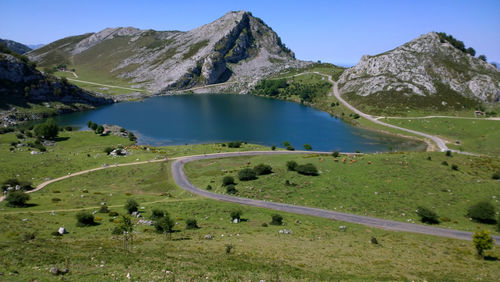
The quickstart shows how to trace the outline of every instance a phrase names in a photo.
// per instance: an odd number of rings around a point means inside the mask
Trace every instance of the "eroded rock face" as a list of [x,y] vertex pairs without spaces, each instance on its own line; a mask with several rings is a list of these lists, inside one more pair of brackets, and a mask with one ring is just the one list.
[[[126,79],[134,83],[136,87],[143,87],[154,93],[188,88],[229,81],[233,81],[242,89],[247,89],[260,78],[288,67],[304,66],[310,63],[296,60],[292,51],[285,47],[276,33],[261,20],[244,11],[237,11],[228,13],[215,21],[186,32],[143,30],[132,28],[109,28],[97,33],[89,34],[62,39],[29,53],[29,57],[35,60],[42,66],[56,64],[56,57],[60,61],[71,62],[78,72],[79,64],[85,64],[86,68],[93,68],[100,71],[109,67],[109,74],[119,79]],[[107,62],[104,66],[102,60]]]
[[500,94],[500,71],[494,66],[476,58],[457,49],[447,42],[442,42],[438,34],[431,32],[392,50],[375,56],[363,56],[358,64],[344,72],[339,79],[339,90],[341,94],[354,94],[362,96],[367,96],[388,93],[392,95],[418,96],[427,97],[435,95],[442,95],[444,91],[472,99],[489,102],[498,101]]

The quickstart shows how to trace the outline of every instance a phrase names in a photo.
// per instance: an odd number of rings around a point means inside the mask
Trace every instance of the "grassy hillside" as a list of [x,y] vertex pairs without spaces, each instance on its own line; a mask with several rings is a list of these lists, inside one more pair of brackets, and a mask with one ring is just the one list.
[[[500,197],[497,180],[492,180],[492,175],[500,170],[500,160],[493,158],[481,158],[458,155],[448,157],[443,153],[398,153],[366,155],[357,157],[341,156],[336,159],[331,156],[267,156],[217,159],[190,163],[186,165],[186,171],[192,183],[204,189],[209,183],[217,193],[225,193],[225,187],[221,186],[222,177],[230,175],[237,179],[238,170],[262,163],[272,165],[274,173],[260,177],[253,181],[237,181],[238,196],[302,205],[402,221],[419,223],[419,218],[415,211],[420,204],[433,210],[442,218],[440,226],[471,231],[484,228],[494,230],[494,226],[477,223],[469,220],[466,216],[468,207],[481,200],[491,201],[499,209],[498,201]],[[320,172],[319,176],[306,176],[287,170],[286,161],[295,160],[298,164],[313,163]],[[457,165],[459,170],[453,170],[451,165]]]
[[500,149],[499,145],[500,135],[500,120],[470,119],[442,118],[412,119],[389,119],[382,119],[382,121],[392,124],[432,134],[439,136],[448,141],[448,147],[453,149],[487,155],[496,156],[500,156]]

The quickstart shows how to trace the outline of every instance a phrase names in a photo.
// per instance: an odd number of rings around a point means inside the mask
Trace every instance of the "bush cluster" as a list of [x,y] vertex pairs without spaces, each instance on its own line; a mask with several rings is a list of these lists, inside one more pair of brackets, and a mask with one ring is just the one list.
[[239,180],[244,181],[254,180],[257,179],[257,174],[254,169],[250,168],[244,168],[238,172],[238,176]]
[[419,206],[416,211],[417,213],[420,217],[422,222],[425,223],[434,224],[438,224],[439,222],[439,218],[437,214],[433,211],[425,207]]

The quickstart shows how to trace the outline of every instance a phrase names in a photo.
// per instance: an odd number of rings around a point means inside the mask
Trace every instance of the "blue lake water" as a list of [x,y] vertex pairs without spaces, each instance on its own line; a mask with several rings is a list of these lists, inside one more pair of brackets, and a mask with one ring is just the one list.
[[344,151],[378,152],[394,150],[402,151],[409,150],[422,150],[422,144],[354,127],[321,111],[296,103],[248,95],[203,94],[205,95],[182,95],[153,97],[140,102],[123,102],[100,107],[91,111],[66,114],[55,118],[59,124],[85,127],[88,120],[101,124],[115,124],[134,132],[138,138],[138,143],[158,146],[169,145],[194,144],[233,141],[244,141],[250,143],[282,147],[283,141],[288,141],[297,149],[303,149],[303,144],[310,144],[314,150],[331,151],[335,150]]

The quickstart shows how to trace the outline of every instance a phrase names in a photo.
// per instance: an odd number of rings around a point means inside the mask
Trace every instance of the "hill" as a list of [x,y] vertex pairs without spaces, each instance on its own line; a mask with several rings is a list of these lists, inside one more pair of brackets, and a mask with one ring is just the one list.
[[32,50],[33,49],[25,45],[15,41],[4,39],[0,39],[0,43],[4,44],[7,48],[19,54],[23,54]]
[[0,43],[0,124],[4,126],[15,124],[17,120],[28,120],[40,118],[50,114],[57,114],[61,112],[68,112],[91,108],[98,105],[114,102],[109,99],[98,97],[71,84],[65,79],[58,79],[52,76],[47,76],[36,70],[36,64],[30,61],[26,57],[13,52]]
[[186,32],[145,30],[130,27],[108,28],[98,32],[69,37],[51,43],[29,53],[29,57],[43,67],[51,67],[63,64],[82,72],[90,72],[119,81],[128,83],[135,88],[144,88],[153,93],[184,89],[230,81],[239,86],[238,90],[247,90],[249,85],[253,85],[262,77],[289,67],[306,65],[307,63],[296,60],[293,52],[284,45],[278,35],[260,19],[245,11],[230,12],[213,22]]
[[373,56],[364,55],[358,64],[344,72],[339,80],[339,92],[355,105],[373,114],[390,114],[401,113],[408,109],[421,109],[431,111],[450,109],[460,110],[473,109],[480,104],[498,102],[500,98],[500,70],[491,64],[473,56],[476,52],[471,48],[465,48],[463,43],[443,33],[430,32],[390,51]]

